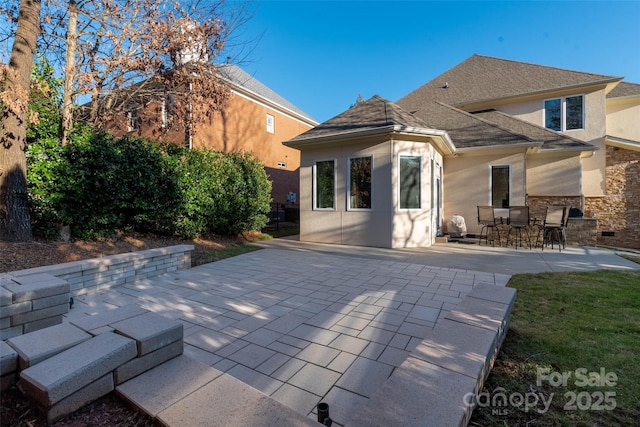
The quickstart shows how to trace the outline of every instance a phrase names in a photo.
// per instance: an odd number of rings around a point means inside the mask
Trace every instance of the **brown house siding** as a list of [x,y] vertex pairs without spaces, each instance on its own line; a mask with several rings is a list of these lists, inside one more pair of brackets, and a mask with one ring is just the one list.
[[[263,164],[273,184],[272,197],[274,202],[287,203],[287,194],[293,191],[299,199],[299,177],[300,155],[298,150],[284,146],[281,142],[291,139],[313,127],[290,116],[232,92],[224,113],[215,113],[210,122],[198,124],[192,139],[192,148],[197,149],[208,149],[225,152],[250,152]],[[156,103],[149,103],[139,110],[139,129],[128,132],[126,116],[110,123],[106,126],[117,136],[134,135],[183,145],[186,139],[184,130],[170,130],[162,135],[158,131],[158,124],[161,119],[161,107]],[[267,131],[267,113],[274,118],[274,127],[273,134]]]
[[640,249],[640,153],[616,147],[606,146],[606,189],[607,195],[602,197],[587,197],[585,203],[587,212],[593,210],[598,222],[597,234],[598,244],[617,247]]

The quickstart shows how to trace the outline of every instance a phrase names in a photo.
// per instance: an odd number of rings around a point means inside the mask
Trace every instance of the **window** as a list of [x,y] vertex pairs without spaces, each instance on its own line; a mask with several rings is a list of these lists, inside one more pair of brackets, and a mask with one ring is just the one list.
[[280,162],[282,161],[278,162],[277,161],[277,166],[280,168],[286,168],[286,162]]
[[266,128],[267,132],[272,133],[274,133],[275,121],[274,116],[267,114],[266,117]]
[[335,209],[335,160],[328,160],[326,161],[319,161],[315,163],[314,170],[314,191],[315,209]]
[[372,157],[360,157],[350,159],[349,170],[349,209],[371,209],[372,205]]
[[163,128],[171,126],[172,122],[172,118],[174,114],[175,108],[175,98],[172,96],[165,96],[162,103],[161,108],[161,119]]
[[399,201],[400,209],[421,209],[421,157],[415,156],[399,156]]
[[491,166],[491,203],[494,208],[508,208],[510,204],[510,167],[506,165],[504,166]]
[[584,108],[582,95],[569,97],[544,100],[544,118],[545,127],[557,131],[562,131],[580,129],[584,129]]
[[139,129],[139,121],[138,108],[136,107],[131,107],[127,113],[127,121],[128,131],[131,132]]

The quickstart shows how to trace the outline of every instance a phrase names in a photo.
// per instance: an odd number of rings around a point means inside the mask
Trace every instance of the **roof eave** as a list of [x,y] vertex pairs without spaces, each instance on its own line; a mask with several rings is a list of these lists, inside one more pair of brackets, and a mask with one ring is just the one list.
[[387,125],[378,127],[363,129],[358,129],[314,137],[304,138],[294,138],[288,141],[282,142],[286,146],[296,148],[307,146],[320,144],[338,140],[350,139],[371,136],[387,134],[409,134],[437,138],[442,142],[440,145],[447,155],[455,152],[456,148],[446,131],[439,130],[435,129],[412,127],[400,125]]
[[609,79],[604,79],[599,81],[566,86],[541,90],[533,92],[529,92],[518,95],[514,95],[496,98],[490,98],[459,103],[452,105],[455,107],[463,110],[464,111],[473,111],[478,108],[483,108],[487,105],[498,103],[508,102],[519,99],[528,98],[538,98],[546,94],[553,94],[563,92],[570,92],[578,89],[582,89],[602,87],[607,88],[607,93],[614,88],[624,78],[620,77],[613,77]]
[[627,139],[623,138],[616,137],[611,135],[606,135],[605,137],[606,141],[606,145],[614,146],[615,147],[622,148],[634,151],[640,151],[640,142]]

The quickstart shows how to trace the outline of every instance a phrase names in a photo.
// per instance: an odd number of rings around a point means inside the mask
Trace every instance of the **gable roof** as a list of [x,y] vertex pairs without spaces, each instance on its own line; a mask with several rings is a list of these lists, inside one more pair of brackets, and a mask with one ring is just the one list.
[[432,128],[426,122],[402,109],[396,104],[377,95],[375,95],[369,99],[353,107],[286,142],[285,145],[296,146],[306,142],[330,139],[336,137],[344,137],[389,132],[398,132],[403,131],[444,137],[447,133]]
[[218,75],[225,80],[238,88],[260,97],[267,101],[271,102],[302,117],[313,124],[319,123],[310,116],[290,102],[268,87],[235,64],[222,64],[217,67]]
[[571,88],[606,84],[621,81],[623,77],[617,77],[569,70],[479,55],[476,54],[397,101],[404,109],[410,104],[414,109],[425,102],[438,101],[457,107],[469,104],[548,92]]

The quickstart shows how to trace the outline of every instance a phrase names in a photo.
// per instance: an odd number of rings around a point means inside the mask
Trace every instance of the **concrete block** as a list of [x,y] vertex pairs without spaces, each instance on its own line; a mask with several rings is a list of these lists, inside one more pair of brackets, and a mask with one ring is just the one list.
[[[219,371],[184,355],[181,355],[126,382],[116,387],[116,395],[129,402],[153,418],[159,413],[221,375]],[[207,406],[211,406],[210,402]]]
[[155,351],[165,346],[177,341],[182,341],[183,335],[183,327],[182,323],[176,321],[162,316],[152,312],[148,312],[110,325],[116,332],[135,340],[136,340],[138,353],[139,357]]
[[25,302],[16,303],[0,307],[0,317],[4,318],[16,315],[30,312],[32,309],[32,301],[23,301]]
[[[481,385],[490,368],[490,364],[497,345],[496,341],[497,337],[496,333],[488,330],[444,319],[415,349],[410,356],[472,378]],[[475,387],[468,391],[478,391]]]
[[445,317],[447,319],[493,331],[500,334],[507,325],[511,307],[505,304],[471,297],[466,297],[459,303],[457,307],[451,310]]
[[17,381],[18,377],[18,373],[17,371],[4,375],[0,376],[0,392],[3,392],[9,389],[15,385]]
[[492,285],[485,283],[480,283],[473,287],[472,291],[467,294],[468,297],[483,299],[509,305],[513,305],[515,301],[517,290],[514,288]]
[[17,353],[19,358],[20,368],[23,370],[83,342],[91,338],[91,335],[72,325],[65,323],[22,335],[6,341]]
[[[13,293],[7,289],[2,286],[0,286],[0,307],[5,307],[3,306],[11,305],[13,301]],[[7,283],[5,284],[11,283],[8,279],[5,281],[1,283],[3,284]]]
[[21,335],[22,335],[23,331],[23,325],[16,325],[18,326],[14,326],[0,330],[0,340],[7,340],[14,337]]
[[362,357],[358,357],[353,363],[336,383],[336,385],[344,389],[360,395],[368,397],[372,396],[375,392],[389,377],[393,371],[394,367],[390,365]]
[[107,374],[136,356],[136,346],[134,340],[112,333],[104,333],[84,342],[24,370],[20,373],[19,387],[40,404],[45,407],[50,407],[79,390]]
[[13,293],[13,303],[19,302],[28,301],[60,294],[69,293],[70,289],[66,280],[61,279],[49,274],[37,274],[35,275],[23,276],[12,279],[17,283],[3,285],[4,287]]
[[405,426],[420,427],[424,426],[457,427],[466,426],[470,417],[472,408],[465,404],[465,395],[475,389],[475,380],[469,377],[415,358],[409,357],[376,392],[367,403],[354,412],[349,420],[335,419],[339,423],[343,423],[348,427],[364,426],[368,427]]
[[23,333],[26,334],[43,329],[57,325],[61,324],[63,320],[63,315],[57,315],[55,316],[27,323],[23,325]]
[[109,373],[76,392],[58,402],[46,410],[47,419],[50,424],[61,418],[81,408],[91,402],[101,397],[106,395],[114,390],[113,374]]
[[17,371],[18,367],[18,353],[9,345],[5,341],[0,341],[0,375],[5,375],[9,373]]
[[33,300],[32,301],[33,310],[38,310],[54,306],[65,304],[69,304],[70,300],[70,296],[67,294],[60,294],[52,296]]
[[134,359],[117,368],[116,367],[114,378],[116,385],[122,384],[126,381],[151,369],[169,360],[182,354],[183,352],[183,342],[180,340],[163,347],[155,351]]
[[12,316],[12,324],[15,325],[24,324],[48,318],[65,314],[69,311],[69,306],[68,302],[63,304],[39,310],[33,310],[29,312]]
[[147,313],[148,311],[134,304],[124,306],[116,309],[107,311],[99,314],[78,319],[74,319],[70,321],[74,325],[88,332],[108,325],[114,323],[142,314]]
[[195,427],[207,425],[215,425],[229,427],[266,427],[295,426],[318,426],[317,422],[289,408],[236,379],[227,375],[223,375],[205,385],[193,393],[178,401],[173,405],[162,411],[157,415],[160,422],[168,426]]

